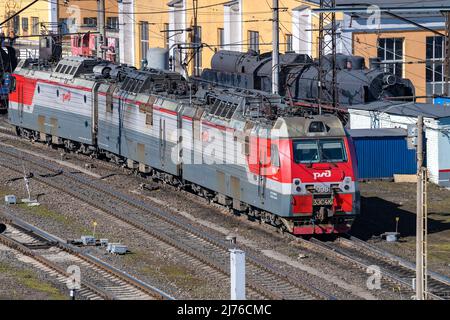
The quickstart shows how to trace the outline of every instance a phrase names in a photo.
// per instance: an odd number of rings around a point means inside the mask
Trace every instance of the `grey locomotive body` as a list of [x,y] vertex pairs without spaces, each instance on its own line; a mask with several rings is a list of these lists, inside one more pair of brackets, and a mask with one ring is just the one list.
[[200,90],[193,96],[188,82],[176,73],[149,69],[137,70],[90,58],[72,57],[61,60],[56,67],[43,67],[36,61],[28,60],[21,62],[16,71],[17,89],[10,96],[9,121],[16,126],[18,134],[36,140],[62,146],[67,150],[95,156],[102,156],[180,188],[188,188],[196,193],[231,209],[263,220],[296,234],[335,233],[347,232],[359,210],[358,190],[355,173],[356,162],[352,146],[340,121],[334,115],[302,116],[297,109],[284,104],[281,97],[258,91],[231,89]]

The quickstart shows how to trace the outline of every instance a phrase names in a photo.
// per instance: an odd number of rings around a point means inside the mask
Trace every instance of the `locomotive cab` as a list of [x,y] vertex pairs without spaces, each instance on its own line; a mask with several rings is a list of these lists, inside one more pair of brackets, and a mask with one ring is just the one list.
[[290,203],[288,217],[283,220],[293,234],[301,234],[343,233],[349,231],[352,223],[359,210],[359,200],[355,169],[356,162],[353,146],[338,118],[330,115],[312,117],[279,119],[273,128],[278,131],[280,148],[280,154],[283,163],[281,177],[290,187]]

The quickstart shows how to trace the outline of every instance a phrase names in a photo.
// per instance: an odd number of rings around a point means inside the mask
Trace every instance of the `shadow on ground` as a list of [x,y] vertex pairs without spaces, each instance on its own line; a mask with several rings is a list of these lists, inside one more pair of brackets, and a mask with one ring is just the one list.
[[[398,227],[401,237],[416,236],[416,214],[412,212],[402,209],[400,205],[378,197],[361,197],[361,214],[356,220],[352,228],[351,234],[364,240],[379,236],[386,232],[393,232],[396,228],[396,217],[400,218]],[[450,229],[450,222],[446,218],[447,222],[433,219],[434,212],[430,212],[428,222],[428,233],[431,234],[441,232]],[[444,217],[450,216],[450,213],[438,213],[439,216]]]

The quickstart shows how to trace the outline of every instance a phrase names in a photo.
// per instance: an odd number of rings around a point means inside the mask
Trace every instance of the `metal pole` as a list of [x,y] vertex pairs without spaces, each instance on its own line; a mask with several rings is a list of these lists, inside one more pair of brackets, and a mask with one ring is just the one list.
[[417,202],[416,233],[416,300],[424,300],[424,274],[423,269],[424,265],[423,260],[424,255],[423,248],[423,206],[424,201],[423,197],[424,193],[423,186],[423,169],[422,171],[423,163],[423,116],[418,116],[417,129],[418,127],[417,134]]
[[446,33],[445,41],[446,45],[445,56],[445,79],[446,77],[445,84],[445,94],[448,98],[450,95],[450,11],[446,13],[446,28],[445,35]]
[[193,68],[192,73],[194,76],[198,76],[198,71],[197,73],[198,67],[197,55],[198,57],[197,46],[198,29],[197,10],[198,0],[193,0],[193,20],[192,39],[191,44],[192,42],[192,55],[193,53],[192,59],[193,63],[192,66]]
[[99,34],[99,36],[97,39],[97,57],[101,58],[102,59],[106,59],[106,50],[104,50],[103,46],[106,45],[106,29],[105,24],[106,26],[105,15],[105,0],[97,0],[97,30]]
[[75,289],[71,289],[70,292],[70,296],[71,300],[75,300]]
[[[337,52],[336,27],[337,29],[336,14],[333,12],[320,12],[319,17],[319,53],[318,94],[318,98],[319,114],[321,114],[324,102],[332,106],[336,110],[338,103],[337,70],[336,60]],[[335,8],[336,0],[320,0],[320,5],[321,9],[331,8]],[[326,78],[330,76],[326,65],[331,65],[331,82]]]
[[245,252],[237,249],[230,249],[230,267],[231,289],[231,300],[246,300],[245,285]]
[[272,34],[273,38],[272,43],[273,41],[272,64],[272,94],[279,94],[279,73],[280,69],[279,62],[279,0],[273,0],[273,22],[272,26],[273,26]]

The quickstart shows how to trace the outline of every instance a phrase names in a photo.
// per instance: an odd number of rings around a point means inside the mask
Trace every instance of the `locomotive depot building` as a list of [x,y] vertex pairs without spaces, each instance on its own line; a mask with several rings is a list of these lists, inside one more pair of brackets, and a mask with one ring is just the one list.
[[[391,178],[394,173],[415,174],[417,169],[415,165],[415,152],[409,150],[406,142],[408,129],[416,126],[418,116],[423,115],[425,124],[426,165],[429,171],[431,182],[450,189],[450,130],[450,106],[437,106],[432,104],[408,102],[404,103],[380,102],[366,105],[357,105],[349,107],[350,121],[349,126],[354,137],[356,149],[358,156],[358,165],[367,168],[360,172],[361,178]],[[374,144],[373,140],[375,136],[384,141]],[[366,137],[365,145],[359,141],[362,137]],[[367,151],[366,144],[370,144],[373,150]],[[403,133],[397,129],[404,129]],[[399,145],[399,136],[402,141]],[[390,131],[386,128],[395,129]],[[368,135],[373,138],[368,139]],[[395,159],[391,159],[394,154]]]

